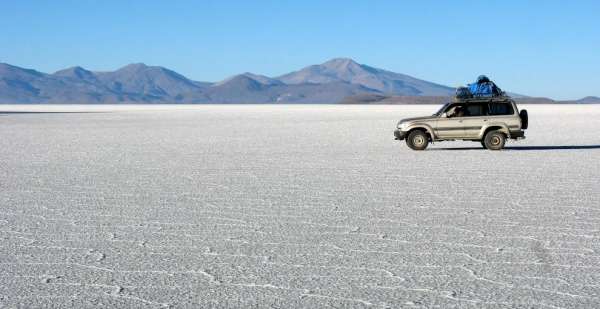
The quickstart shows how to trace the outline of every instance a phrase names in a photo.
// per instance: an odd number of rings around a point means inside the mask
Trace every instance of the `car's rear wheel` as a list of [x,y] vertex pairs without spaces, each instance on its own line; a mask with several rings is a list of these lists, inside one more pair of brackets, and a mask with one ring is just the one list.
[[408,147],[414,150],[422,150],[426,149],[429,143],[429,139],[427,135],[424,131],[420,130],[413,130],[408,136],[406,140]]
[[490,131],[485,135],[484,140],[484,146],[486,149],[493,150],[499,150],[503,149],[505,144],[506,138],[505,134],[499,131]]
[[487,147],[484,140],[483,140],[481,141],[480,141],[483,148],[486,149],[487,149]]

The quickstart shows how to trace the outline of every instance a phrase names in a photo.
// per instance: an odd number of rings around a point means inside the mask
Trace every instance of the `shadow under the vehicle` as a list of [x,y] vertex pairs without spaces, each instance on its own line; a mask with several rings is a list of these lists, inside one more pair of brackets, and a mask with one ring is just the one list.
[[[553,146],[508,146],[503,149],[506,150],[529,151],[542,150],[570,150],[593,149],[600,149],[600,145],[557,145]],[[457,147],[455,148],[433,148],[430,150],[486,150],[482,147]]]

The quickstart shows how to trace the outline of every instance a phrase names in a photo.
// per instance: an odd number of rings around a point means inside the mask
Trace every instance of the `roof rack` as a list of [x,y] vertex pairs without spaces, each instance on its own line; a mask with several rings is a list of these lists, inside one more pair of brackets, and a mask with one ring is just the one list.
[[512,100],[511,96],[505,95],[501,95],[503,96],[485,97],[480,97],[464,98],[460,98],[454,97],[453,99],[453,103],[472,103],[493,102],[504,102]]

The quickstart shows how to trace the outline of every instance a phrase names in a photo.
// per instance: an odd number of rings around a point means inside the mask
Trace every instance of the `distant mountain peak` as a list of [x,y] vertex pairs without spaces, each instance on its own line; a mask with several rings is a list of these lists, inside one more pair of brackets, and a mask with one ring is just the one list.
[[257,81],[262,84],[267,85],[280,85],[284,84],[284,83],[276,79],[271,78],[264,75],[256,74],[250,72],[246,72],[242,74],[242,75],[246,76],[252,79]]
[[594,96],[587,96],[581,99],[577,100],[577,102],[582,103],[600,103],[600,97]]
[[[269,86],[276,85],[283,85],[284,83],[278,80],[263,75],[255,74],[250,72],[246,72],[241,74],[235,75],[212,85],[211,87],[216,87],[228,84],[239,83],[243,83],[247,85],[257,84]],[[259,85],[253,85],[253,88],[257,87]]]
[[12,76],[10,75],[15,75],[11,77],[14,77],[21,76],[24,74],[38,77],[42,77],[46,75],[46,74],[37,71],[32,69],[27,69],[16,66],[9,64],[0,62],[0,77],[5,77],[7,78]]
[[349,58],[334,58],[320,65],[329,66],[340,66],[344,67],[351,66],[361,66],[363,65],[359,63],[353,59]]
[[57,72],[64,71],[89,71],[80,66],[72,66],[74,67],[69,67],[69,68],[57,71]]
[[127,65],[126,65],[120,69],[144,69],[150,67],[144,63],[132,63]]
[[357,65],[361,65],[354,60],[350,58],[347,58],[342,57],[338,58],[334,58],[327,61],[320,65],[327,66],[340,66]]
[[180,74],[161,66],[156,66],[148,65],[144,63],[132,63],[122,67],[115,71],[113,72],[120,72],[118,71],[125,72],[165,72],[170,74],[172,73],[178,75]]
[[178,80],[185,83],[189,85],[193,84],[193,82],[182,75],[176,72],[160,66],[150,66],[143,63],[133,63],[125,66],[115,71],[111,72],[97,72],[103,77],[109,76],[118,79],[125,79],[129,80],[142,78],[153,79],[165,78],[170,79]]
[[265,76],[249,72],[245,72],[243,73],[235,76],[243,76],[254,79],[259,80],[257,79],[267,78],[269,78]]
[[255,90],[260,88],[264,85],[257,80],[248,75],[248,73],[241,74],[235,75],[224,80],[213,84],[213,85],[209,86],[213,88],[220,87],[236,87],[247,89],[251,89]]
[[449,87],[417,79],[406,75],[375,68],[365,65],[360,64],[349,58],[335,58],[321,64],[306,67],[298,71],[281,76],[278,79],[287,84],[293,84],[314,83],[319,84],[337,82],[343,82],[361,86],[371,90],[382,94],[405,95],[435,95],[448,96],[454,93],[454,89]]
[[167,72],[171,72],[176,73],[172,71],[160,66],[151,66],[144,63],[132,63],[122,67],[116,71],[114,72],[146,72],[150,71],[161,72],[159,71]]
[[83,68],[79,66],[76,66],[57,71],[52,74],[56,76],[66,77],[70,77],[84,79],[90,78],[94,77],[94,74],[90,71]]
[[368,67],[364,66],[349,58],[334,58],[318,66],[319,67],[325,70],[329,70],[341,73],[341,74],[348,73],[353,74],[368,70]]

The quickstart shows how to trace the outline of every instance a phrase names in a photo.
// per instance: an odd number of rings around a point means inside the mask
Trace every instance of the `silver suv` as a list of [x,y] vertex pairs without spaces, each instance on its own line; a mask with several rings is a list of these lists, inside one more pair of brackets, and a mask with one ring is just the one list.
[[396,140],[406,140],[407,145],[414,150],[424,150],[430,142],[454,140],[467,140],[480,142],[484,148],[492,150],[499,150],[503,148],[507,139],[520,139],[525,138],[524,131],[528,126],[528,115],[526,110],[519,111],[514,101],[509,97],[497,97],[493,98],[484,98],[457,100],[443,105],[440,110],[431,116],[404,119],[399,122],[394,133]]

